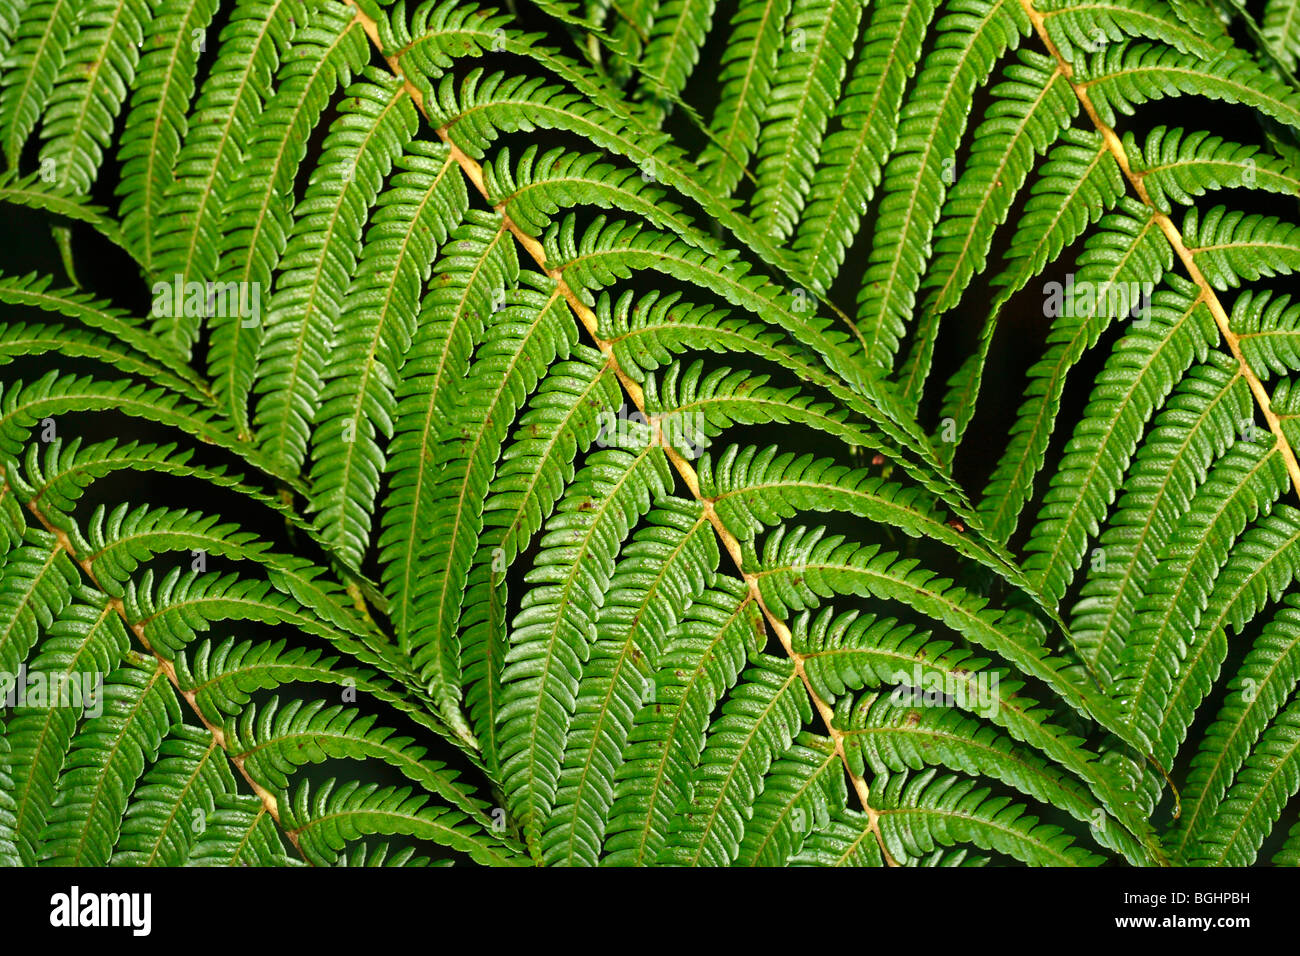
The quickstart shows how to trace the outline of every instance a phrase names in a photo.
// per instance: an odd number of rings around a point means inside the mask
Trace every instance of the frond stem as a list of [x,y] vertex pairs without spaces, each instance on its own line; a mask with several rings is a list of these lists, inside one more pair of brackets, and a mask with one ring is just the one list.
[[[35,501],[25,504],[28,509],[46,531],[55,537],[58,547],[66,553],[96,589],[109,596],[109,604],[141,645],[155,660],[177,692],[181,696],[259,799],[264,809],[289,840],[300,857],[310,864],[302,850],[296,833],[287,829],[281,821],[277,797],[253,779],[245,767],[245,755],[234,754],[229,750],[223,730],[208,720],[197,704],[196,691],[186,691],[181,688],[174,664],[155,651],[144,632],[144,625],[130,621],[123,600],[110,594],[98,581],[90,559],[79,556],[67,534],[50,522]],[[0,480],[5,480],[4,467],[0,465]]]
[[[711,503],[701,493],[698,475],[690,462],[661,440],[667,457],[694,499],[704,510],[704,514],[744,580],[749,596],[758,605],[791,661],[824,725],[851,781],[885,861],[890,866],[898,866],[885,845],[879,826],[879,811],[871,807],[869,788],[863,777],[852,770],[844,745],[844,733],[834,725],[832,708],[814,691],[804,667],[804,656],[794,649],[790,628],[767,607],[759,588],[757,576],[744,570],[740,542],[725,526]],[[554,281],[590,338],[595,342],[626,394],[639,411],[648,417],[643,389],[621,367],[614,353],[613,342],[600,337],[597,316],[577,295],[566,281],[562,270],[547,265],[545,251],[540,241],[523,230],[509,217],[503,204],[493,207],[502,217],[505,226],[542,271]],[[490,203],[481,166],[458,147],[445,128],[435,128],[436,133],[479,194]],[[422,93],[404,74],[397,57],[385,56],[389,68],[403,83],[420,113],[432,125]],[[383,47],[376,24],[351,0],[344,0],[354,9],[374,47],[383,56]]]
[[1133,171],[1122,143],[1115,130],[1102,120],[1091,100],[1087,85],[1075,80],[1073,68],[1047,32],[1044,14],[1035,9],[1033,0],[1020,0],[1020,4],[1032,23],[1037,36],[1049,53],[1056,61],[1091,122],[1102,137],[1106,146],[1139,199],[1151,212],[1153,219],[1162,231],[1193,282],[1199,287],[1202,298],[1212,315],[1224,342],[1237,362],[1254,398],[1278,444],[1291,481],[1293,492],[1300,498],[1300,463],[1283,430],[1279,416],[1273,411],[1268,393],[1259,377],[1250,366],[1241,347],[1239,336],[1233,332],[1228,314],[1213,288],[1196,263],[1194,255],[1184,242],[1181,233],[1170,217],[1158,208],[1150,197],[1142,177]]

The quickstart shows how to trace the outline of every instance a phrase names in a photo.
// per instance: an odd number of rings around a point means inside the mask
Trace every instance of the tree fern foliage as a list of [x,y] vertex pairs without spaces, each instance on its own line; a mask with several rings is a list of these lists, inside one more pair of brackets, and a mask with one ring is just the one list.
[[0,199],[11,238],[0,272],[0,860],[21,865],[1293,865],[1300,857],[1300,464],[1300,207],[1300,3],[1203,0],[679,0],[490,6],[463,0],[22,0],[0,9]]

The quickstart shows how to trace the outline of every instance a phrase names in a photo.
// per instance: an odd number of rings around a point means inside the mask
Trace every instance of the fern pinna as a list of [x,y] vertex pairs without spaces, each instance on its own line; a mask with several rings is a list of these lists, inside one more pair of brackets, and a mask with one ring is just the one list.
[[[6,693],[0,737],[0,859],[12,864],[229,864],[1178,865],[1300,862],[1293,796],[1300,785],[1300,386],[1300,307],[1284,286],[1300,265],[1300,1],[1196,0],[689,0],[525,4],[508,14],[463,0],[19,0],[0,9],[0,196],[16,236],[0,279],[0,665]],[[48,234],[62,269],[22,264]],[[1003,381],[1021,397],[1000,413]]]

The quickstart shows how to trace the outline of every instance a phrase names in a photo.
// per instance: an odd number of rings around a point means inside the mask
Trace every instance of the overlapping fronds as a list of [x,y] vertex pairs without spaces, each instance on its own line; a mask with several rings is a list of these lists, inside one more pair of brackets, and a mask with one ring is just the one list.
[[489,5],[446,0],[33,0],[0,11],[0,207],[18,223],[48,220],[58,257],[48,270],[0,263],[0,862],[33,865],[1184,865],[1300,862],[1300,831],[1284,834],[1300,784],[1300,310],[1300,3],[1272,0],[1235,32],[1205,3],[1140,0],[768,0]]

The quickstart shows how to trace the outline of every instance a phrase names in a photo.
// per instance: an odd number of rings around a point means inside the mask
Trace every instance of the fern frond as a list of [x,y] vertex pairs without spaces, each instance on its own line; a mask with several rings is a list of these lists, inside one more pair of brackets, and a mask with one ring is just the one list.
[[[47,706],[17,709],[7,723],[5,734],[10,746],[3,765],[13,784],[15,838],[19,855],[25,865],[35,865],[44,827],[53,804],[56,786],[76,729],[78,710],[69,706],[51,706],[47,700]],[[57,674],[68,680],[72,674],[106,674],[127,653],[128,641],[119,617],[110,609],[106,595],[82,593],[50,623],[30,671],[50,676],[51,687]]]
[[1178,822],[1176,852],[1182,854],[1200,843],[1214,826],[1213,820],[1224,810],[1224,796],[1266,728],[1287,702],[1296,683],[1296,648],[1297,625],[1296,599],[1292,596],[1264,628],[1229,687],[1229,695],[1212,727],[1208,730],[1193,761],[1183,796],[1183,813]]
[[301,765],[335,759],[380,760],[392,766],[417,785],[447,801],[480,826],[484,853],[496,853],[496,862],[503,862],[516,851],[502,845],[488,846],[492,823],[487,804],[473,797],[443,763],[425,759],[425,751],[410,738],[397,736],[392,729],[374,726],[375,715],[359,716],[354,708],[317,701],[304,705],[297,700],[281,707],[280,698],[271,698],[261,708],[245,708],[237,724],[233,720],[227,723],[223,736],[231,753],[254,780],[271,791],[280,791],[289,785],[289,773]]
[[933,769],[916,776],[893,776],[883,787],[884,808],[880,811],[882,836],[892,852],[901,858],[928,855],[939,847],[971,843],[982,848],[1002,853],[1031,865],[1052,866],[1096,865],[1098,857],[1077,846],[1057,827],[1042,823],[1008,798],[993,796],[985,789],[977,789],[973,781],[953,775],[940,776]]
[[972,0],[940,19],[937,25],[938,40],[902,110],[897,146],[882,176],[884,192],[874,233],[872,251],[858,296],[856,322],[865,340],[868,361],[890,367],[913,309],[945,193],[944,166],[956,163],[957,145],[970,115],[965,105],[976,86],[986,80],[1000,56],[1017,47],[1030,25],[1020,4],[1006,0]]
[[171,735],[161,743],[157,762],[146,772],[127,809],[121,835],[111,858],[112,865],[131,866],[179,866],[188,859],[197,835],[203,833],[216,808],[218,798],[235,792],[235,782],[222,750],[210,732],[184,725],[173,728]]
[[217,0],[167,0],[145,22],[141,49],[126,122],[118,144],[117,159],[123,169],[115,194],[121,197],[119,215],[133,251],[148,270],[154,260],[154,221],[160,215],[167,190],[175,180],[175,165],[188,124],[187,111],[194,93],[200,48],[206,45],[205,34],[217,10]]
[[1028,574],[1055,601],[1060,601],[1084,557],[1087,541],[1098,533],[1142,437],[1144,427],[1194,361],[1204,361],[1217,335],[1210,313],[1197,292],[1172,276],[1152,298],[1147,314],[1116,345],[1096,383],[1091,402],[1076,430],[1048,490],[1030,541],[1026,544]]
[[669,100],[682,92],[690,73],[699,60],[700,50],[712,23],[716,0],[660,0],[654,13],[641,60],[643,94],[659,95]]
[[899,373],[906,398],[918,397],[928,374],[941,316],[955,306],[970,278],[984,267],[994,235],[1024,183],[1036,155],[1043,153],[1066,131],[1079,106],[1067,79],[1054,61],[1020,49],[1019,62],[1006,68],[1008,81],[994,88],[997,104],[976,132],[976,142],[984,144],[973,152],[959,176],[946,169],[945,180],[956,179],[936,233],[934,259],[922,284],[923,311],[914,346]]
[[626,761],[617,773],[605,847],[610,865],[648,865],[654,863],[665,846],[675,810],[695,792],[691,777],[704,746],[709,717],[724,693],[736,684],[745,662],[757,655],[763,635],[760,613],[745,589],[735,580],[719,576],[714,587],[697,597],[687,610],[665,651],[656,673],[653,700],[642,704],[630,733]]
[[[1199,625],[1189,643],[1188,658],[1177,675],[1161,725],[1162,746],[1171,753],[1183,744],[1198,708],[1216,682],[1228,652],[1227,629],[1230,624],[1238,633],[1269,603],[1280,600],[1284,592],[1300,575],[1296,542],[1300,535],[1300,514],[1279,503],[1267,517],[1239,538],[1209,597]],[[1194,792],[1199,774],[1195,757],[1186,788]],[[1186,812],[1180,819],[1192,819]],[[1208,732],[1203,742],[1211,739]]]
[[1248,418],[1250,407],[1249,389],[1228,360],[1211,351],[1209,363],[1194,365],[1167,403],[1167,410],[1158,418],[1128,477],[1117,511],[1098,540],[1103,558],[1084,584],[1071,627],[1082,653],[1104,674],[1113,675],[1124,643],[1131,629],[1144,586],[1179,514],[1185,513],[1212,460],[1222,455]]
[[795,236],[794,247],[815,288],[826,288],[844,260],[845,253],[869,202],[879,185],[885,165],[898,140],[900,111],[906,84],[915,69],[928,26],[938,5],[934,0],[907,0],[901,3],[871,5],[860,50],[834,115],[843,127],[827,136],[811,186],[808,205]]
[[268,811],[257,798],[240,796],[218,799],[216,807],[205,819],[205,826],[195,839],[187,865],[204,866],[292,866],[296,860],[287,854]]
[[1294,71],[1300,58],[1300,6],[1293,0],[1268,0],[1262,20],[1262,27],[1264,35],[1271,45],[1274,51],[1290,69]]
[[422,797],[406,788],[381,788],[374,784],[349,783],[336,787],[329,781],[314,793],[306,783],[284,800],[284,822],[308,861],[316,865],[327,865],[337,861],[338,854],[351,842],[366,834],[404,835],[431,842],[465,853],[480,863],[497,862],[477,832],[465,825],[463,813],[431,805]]
[[[299,0],[239,0],[220,38],[221,56],[201,89],[175,162],[175,181],[167,188],[159,217],[155,225],[153,271],[167,279],[180,275],[182,283],[215,277],[220,254],[221,217],[226,214],[236,172],[256,121],[270,95],[271,82],[276,66],[289,44],[295,23],[306,18]],[[202,323],[183,313],[156,317],[155,332],[185,356],[191,353]]]
[[342,304],[337,334],[323,372],[312,452],[312,510],[320,513],[323,533],[351,565],[359,567],[368,543],[370,528],[369,514],[377,497],[385,457],[379,446],[377,432],[391,438],[399,372],[415,334],[420,292],[437,245],[443,242],[465,209],[465,187],[445,148],[416,149],[415,144],[399,162],[403,170],[379,198],[354,279]]
[[843,0],[796,5],[788,19],[789,41],[781,46],[775,73],[781,80],[774,86],[764,112],[757,150],[756,187],[752,214],[760,228],[783,240],[794,232],[811,185],[824,135],[852,53],[851,40],[857,33],[863,6]]
[[183,357],[166,343],[140,328],[140,324],[126,313],[94,298],[90,294],[63,289],[51,289],[52,277],[30,274],[23,277],[0,276],[0,300],[10,305],[27,306],[63,315],[84,325],[119,339],[173,374],[186,378],[194,385],[201,388],[201,384],[185,364]]
[[130,794],[148,766],[156,757],[163,740],[180,720],[179,707],[161,665],[146,667],[127,665],[106,676],[102,688],[103,716],[89,718],[73,739],[66,769],[59,775],[53,807],[41,836],[46,861],[55,865],[106,865],[118,837]]
[[[989,665],[988,661],[946,641],[932,641],[928,634],[896,621],[849,613],[838,616],[828,607],[812,618],[805,614],[796,619],[795,645],[803,656],[812,688],[829,697],[838,697],[847,691],[906,684],[917,690],[937,685],[946,689],[954,707],[985,718],[1070,771],[1086,786],[1095,800],[1137,840],[1150,846],[1149,827],[1122,791],[1119,780],[1088,753],[1077,747],[1077,740],[1052,723],[1053,717],[1033,700],[1020,694],[1023,684]],[[1094,817],[1089,822],[1098,827],[1107,844],[1149,860],[1154,852],[1138,849],[1138,841],[1113,830],[1108,817],[1103,822]],[[981,692],[980,673],[985,674],[986,688]]]
[[1125,136],[1124,147],[1134,172],[1141,180],[1152,203],[1163,212],[1172,213],[1173,203],[1192,206],[1197,198],[1219,189],[1243,187],[1294,196],[1300,186],[1300,171],[1285,161],[1251,146],[1227,141],[1203,131],[1189,132],[1180,128],[1156,127],[1141,147],[1130,133]]
[[5,54],[5,69],[0,76],[0,136],[8,169],[17,171],[23,144],[35,128],[48,103],[66,61],[69,43],[82,11],[78,0],[35,0],[17,12],[17,24]]
[[67,60],[45,109],[41,134],[44,141],[40,154],[41,167],[52,169],[58,186],[75,194],[87,193],[97,174],[105,148],[110,144],[114,119],[133,80],[143,39],[142,24],[147,9],[144,0],[91,0],[82,11],[74,41],[67,50]]
[[1294,274],[1300,267],[1300,227],[1271,217],[1252,216],[1215,206],[1202,218],[1195,209],[1189,211],[1183,226],[1184,241],[1208,280],[1217,289],[1235,288],[1244,281],[1253,281],[1263,277]]
[[653,443],[648,430],[633,421],[631,442],[636,452],[610,447],[593,454],[557,507],[541,543],[542,552],[527,580],[534,586],[524,595],[502,674],[504,701],[500,712],[502,778],[515,796],[511,810],[528,831],[539,831],[551,809],[560,783],[562,751],[577,702],[579,683],[576,678],[596,639],[596,617],[614,569],[614,551],[626,537],[633,523],[649,509],[651,496],[663,495],[670,480],[664,450]]
[[[270,303],[273,270],[279,263],[293,229],[294,179],[306,152],[308,135],[317,125],[335,90],[348,84],[365,63],[366,46],[359,19],[334,2],[324,2],[310,11],[309,20],[295,32],[277,77],[278,87],[252,123],[244,168],[229,185],[229,203],[223,214],[232,225],[222,236],[219,265],[223,285],[259,290],[258,306]],[[261,315],[249,324],[242,315],[209,317],[209,368],[214,391],[243,435],[250,433],[248,400],[257,370],[258,351],[266,328]]]
[[1194,94],[1226,102],[1246,105],[1291,127],[1300,127],[1300,93],[1264,72],[1246,55],[1235,49],[1222,49],[1209,59],[1188,59],[1173,48],[1144,43],[1111,45],[1080,64],[1079,78],[1086,86],[1101,121],[1114,127],[1119,113],[1127,115],[1142,104],[1182,93]]
[[318,174],[295,213],[294,227],[280,264],[284,274],[269,304],[255,387],[260,396],[254,421],[260,441],[287,471],[296,471],[305,459],[312,426],[320,405],[327,350],[333,348],[349,282],[361,256],[363,222],[379,191],[382,180],[413,135],[416,121],[407,93],[396,81],[376,73],[350,87],[341,113],[326,140]]
[[[1011,440],[987,486],[979,507],[991,538],[1004,543],[1016,528],[1023,508],[1029,499],[1035,474],[1042,466],[1051,429],[1057,415],[1067,374],[1112,322],[1123,321],[1141,302],[1142,289],[1151,289],[1173,265],[1173,252],[1151,216],[1135,202],[1125,201],[1118,212],[1106,216],[1080,256],[1072,290],[1050,293],[1043,309],[1054,317],[1045,355],[1029,372],[1030,384],[1011,433]],[[1073,287],[1083,290],[1082,294],[1073,294]]]
[[824,529],[794,528],[788,531],[783,527],[769,535],[756,562],[762,569],[756,572],[768,606],[778,613],[816,606],[818,598],[845,592],[905,603],[1010,661],[1027,674],[1043,680],[1081,714],[1098,720],[1103,726],[1141,748],[1140,737],[1121,726],[1118,715],[1108,700],[1075,680],[1067,671],[1065,662],[1050,655],[1041,645],[1041,638],[1020,615],[984,610],[986,602],[924,569],[917,569],[913,560],[902,559],[875,546],[861,547],[839,536],[823,537]]
[[728,42],[721,58],[719,101],[709,126],[717,139],[704,150],[698,161],[708,187],[723,196],[730,195],[744,174],[750,157],[758,141],[761,120],[771,101],[779,54],[784,45],[783,30],[792,7],[792,0],[761,0],[761,2],[740,4],[730,23]]
[[[1149,581],[1126,645],[1116,683],[1116,696],[1126,703],[1135,722],[1146,723],[1146,738],[1156,740],[1156,721],[1172,678],[1166,670],[1185,656],[1184,634],[1193,633],[1208,597],[1208,585],[1226,560],[1229,549],[1246,524],[1268,509],[1287,487],[1287,474],[1280,455],[1262,441],[1237,441],[1223,458],[1214,465],[1161,554],[1158,570]],[[1166,763],[1174,755],[1156,750],[1156,759]]]
[[[1300,862],[1295,816],[1300,558],[1300,309],[1289,289],[1300,262],[1300,95],[1292,0],[806,0],[534,0],[519,11],[463,0],[14,0],[0,7],[0,208],[40,241],[10,243],[0,282],[0,692],[36,678],[0,721],[0,863],[78,865],[1166,865]],[[38,690],[89,675],[107,679],[73,706]]]
[[736,863],[743,866],[784,865],[797,853],[801,851],[810,830],[829,818],[831,808],[843,806],[847,799],[840,756],[829,740],[806,733],[800,735],[780,759],[773,764],[762,792],[754,803],[753,816],[746,824],[742,843]]
[[846,720],[846,744],[878,775],[894,775],[939,766],[975,777],[979,776],[998,780],[1047,806],[1059,807],[1081,822],[1091,825],[1099,842],[1120,841],[1116,844],[1135,865],[1143,865],[1150,857],[1122,828],[1112,826],[1104,811],[1087,790],[1037,755],[978,720],[954,710],[924,706],[910,707],[906,704],[925,692],[912,686],[910,695],[865,695],[855,703]]
[[39,631],[50,627],[54,620],[73,599],[73,586],[79,583],[79,574],[55,537],[47,532],[35,528],[25,531],[21,545],[7,554],[4,566],[3,591],[0,595],[0,666],[9,675],[15,674],[38,638]]
[[712,582],[719,557],[716,538],[699,503],[667,498],[660,500],[623,552],[596,621],[597,639],[591,647],[587,670],[580,682],[550,822],[543,843],[544,861],[594,865],[599,857],[607,816],[614,797],[613,784],[636,712],[648,701],[653,704],[654,674],[665,649],[663,636],[673,632],[685,608]]
[[1189,862],[1205,865],[1246,865],[1252,862],[1284,806],[1300,787],[1300,767],[1297,762],[1298,737],[1296,724],[1300,719],[1293,701],[1262,735],[1253,748],[1206,830],[1200,853]]
[[[483,547],[483,510],[507,433],[507,423],[513,419],[525,394],[531,393],[547,367],[571,355],[576,332],[557,289],[513,289],[486,331],[464,386],[465,402],[456,409],[447,409],[436,461],[440,473],[433,519],[438,527],[451,529],[445,539],[439,535],[432,543],[426,564],[420,568],[421,618],[417,640],[427,641],[431,633],[436,643],[417,652],[417,661],[432,658],[434,653],[449,653],[455,646],[451,622],[461,608],[466,585]],[[496,717],[500,694],[499,677],[505,642],[500,630],[487,633],[466,632],[474,638],[463,643],[458,657],[465,671],[484,667],[483,682],[475,685],[481,692],[466,702],[487,742],[490,759],[496,760]],[[488,576],[498,577],[499,555],[489,552]],[[432,614],[422,614],[432,606]]]
[[679,806],[671,821],[666,846],[660,853],[664,861],[680,864],[728,865],[737,855],[743,835],[746,808],[754,803],[771,763],[789,748],[801,726],[812,718],[812,708],[797,673],[791,663],[760,654],[753,657],[737,688],[711,726],[700,762],[693,776],[693,794]]
[[25,177],[11,171],[0,174],[0,202],[8,203],[46,211],[65,218],[86,223],[115,245],[136,256],[135,252],[130,248],[123,229],[101,207],[90,204],[80,197],[68,195],[60,190],[37,184],[46,182],[39,172]]
[[865,814],[846,809],[810,835],[802,851],[793,858],[795,864],[831,867],[849,866],[860,867],[875,867],[884,865],[881,848],[873,833],[869,820]]

